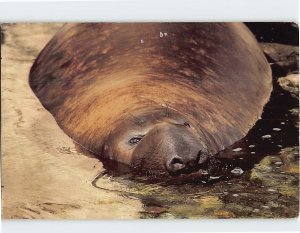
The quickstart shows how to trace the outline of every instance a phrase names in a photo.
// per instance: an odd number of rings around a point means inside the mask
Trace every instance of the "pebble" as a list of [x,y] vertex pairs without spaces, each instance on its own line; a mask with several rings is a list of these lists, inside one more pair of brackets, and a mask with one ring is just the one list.
[[255,154],[255,152],[251,152],[251,154]]
[[285,125],[285,122],[281,122],[281,125]]
[[276,192],[276,190],[272,189],[267,189],[267,191],[272,192]]
[[237,152],[242,151],[242,148],[236,148],[231,151]]
[[281,148],[282,148],[282,145],[276,145]]
[[254,145],[249,145],[249,148],[254,148],[256,146]]
[[270,135],[266,135],[262,136],[263,139],[267,139],[273,137]]
[[240,196],[238,194],[233,194],[232,196],[236,197]]
[[223,194],[226,195],[229,193],[225,191],[224,190]]
[[232,171],[231,169],[231,173],[235,175],[240,175],[244,173],[244,171],[239,167],[235,167]]
[[268,206],[262,206],[263,208],[267,209],[271,208]]
[[273,131],[281,131],[281,129],[279,128],[273,128]]
[[261,210],[257,209],[254,209],[253,212],[259,212]]

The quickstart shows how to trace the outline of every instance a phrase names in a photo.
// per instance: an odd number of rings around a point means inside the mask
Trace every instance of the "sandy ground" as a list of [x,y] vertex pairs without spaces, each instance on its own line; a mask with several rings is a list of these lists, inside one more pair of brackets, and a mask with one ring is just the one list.
[[1,75],[2,133],[2,215],[4,219],[14,218],[80,219],[138,218],[142,205],[139,200],[126,199],[117,193],[93,188],[90,182],[103,169],[101,163],[96,159],[87,157],[76,151],[74,144],[57,125],[54,119],[42,106],[31,90],[28,84],[29,71],[34,59],[61,25],[57,24],[50,24],[46,26],[42,24],[6,24],[2,26],[5,32],[5,43],[1,47],[2,62],[1,67]]

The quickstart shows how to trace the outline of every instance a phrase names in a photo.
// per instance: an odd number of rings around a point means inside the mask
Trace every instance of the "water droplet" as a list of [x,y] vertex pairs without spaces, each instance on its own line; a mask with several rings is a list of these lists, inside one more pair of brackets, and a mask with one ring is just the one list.
[[242,151],[242,148],[236,148],[231,151],[237,152]]
[[210,176],[209,179],[212,180],[218,179],[222,176]]
[[279,128],[273,128],[273,131],[281,131],[281,129]]

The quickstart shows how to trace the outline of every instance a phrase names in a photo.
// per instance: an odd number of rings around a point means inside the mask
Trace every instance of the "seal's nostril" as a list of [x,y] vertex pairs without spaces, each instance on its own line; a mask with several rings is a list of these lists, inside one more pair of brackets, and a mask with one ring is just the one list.
[[178,164],[176,163],[180,164],[183,164],[183,161],[179,158],[174,158],[171,160],[171,164]]
[[167,162],[167,169],[171,172],[176,172],[183,169],[184,167],[185,169],[185,165],[181,158],[177,157],[175,157],[173,158]]

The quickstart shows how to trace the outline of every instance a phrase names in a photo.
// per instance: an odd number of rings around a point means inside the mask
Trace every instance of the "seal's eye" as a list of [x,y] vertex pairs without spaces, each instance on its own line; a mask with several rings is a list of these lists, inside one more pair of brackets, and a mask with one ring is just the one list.
[[188,122],[184,122],[184,125],[190,127],[190,124]]
[[134,136],[136,137],[132,137],[129,141],[130,144],[134,144],[133,145],[138,143],[143,137],[144,136]]

